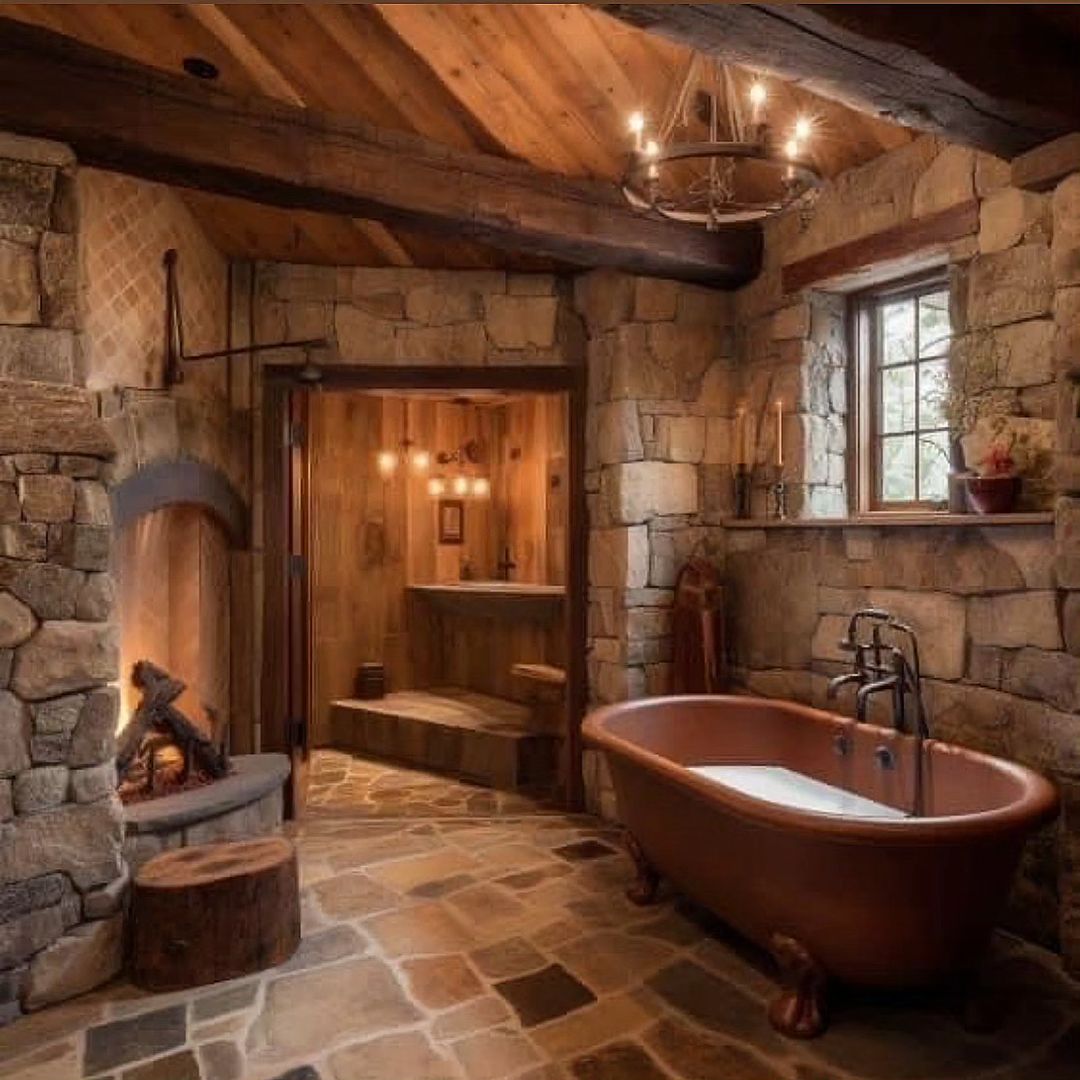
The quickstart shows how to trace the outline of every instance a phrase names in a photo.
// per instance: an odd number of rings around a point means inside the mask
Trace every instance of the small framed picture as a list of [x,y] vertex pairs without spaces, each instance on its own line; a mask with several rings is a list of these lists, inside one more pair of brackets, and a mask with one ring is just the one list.
[[463,545],[464,533],[464,504],[462,500],[452,499],[443,499],[438,502],[438,541],[440,545]]

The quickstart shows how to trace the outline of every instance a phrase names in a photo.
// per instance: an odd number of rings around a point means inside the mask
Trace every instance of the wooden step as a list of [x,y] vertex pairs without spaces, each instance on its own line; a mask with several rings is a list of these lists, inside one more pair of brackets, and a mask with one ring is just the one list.
[[521,704],[452,687],[395,692],[374,700],[344,699],[331,703],[331,723],[335,746],[458,777],[505,790],[536,789],[552,785],[556,775],[559,738],[534,729],[531,709]]
[[511,673],[516,677],[553,686],[564,687],[566,682],[566,673],[564,669],[542,663],[514,663],[511,668]]

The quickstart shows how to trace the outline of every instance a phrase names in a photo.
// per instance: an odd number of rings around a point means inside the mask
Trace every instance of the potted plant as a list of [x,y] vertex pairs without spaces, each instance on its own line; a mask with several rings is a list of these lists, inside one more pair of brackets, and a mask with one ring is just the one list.
[[993,441],[976,464],[975,474],[968,476],[966,482],[968,497],[972,508],[979,514],[1000,514],[1012,512],[1015,508],[1020,494],[1022,480],[1016,470],[1016,464],[1013,454],[1014,437],[1002,435]]

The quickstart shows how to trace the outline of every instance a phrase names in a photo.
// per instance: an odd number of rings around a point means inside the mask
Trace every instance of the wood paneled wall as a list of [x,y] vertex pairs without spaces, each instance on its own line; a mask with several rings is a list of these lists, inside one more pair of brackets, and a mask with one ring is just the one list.
[[[500,557],[507,546],[515,562],[514,581],[565,583],[566,507],[566,407],[563,395],[530,395],[508,401],[462,404],[449,400],[349,392],[328,392],[312,396],[310,424],[312,507],[313,739],[316,745],[330,741],[329,702],[352,695],[357,666],[364,661],[383,661],[391,690],[445,681],[461,671],[461,664],[433,664],[410,648],[405,585],[457,581],[466,562],[474,579],[495,579]],[[438,544],[437,503],[427,492],[428,474],[413,475],[402,469],[387,481],[378,474],[377,455],[382,448],[396,448],[405,436],[432,453],[453,452],[473,438],[483,450],[482,460],[464,471],[492,479],[491,499],[465,499],[464,544]],[[450,479],[462,470],[453,464],[431,470]],[[513,659],[544,659],[532,649]]]

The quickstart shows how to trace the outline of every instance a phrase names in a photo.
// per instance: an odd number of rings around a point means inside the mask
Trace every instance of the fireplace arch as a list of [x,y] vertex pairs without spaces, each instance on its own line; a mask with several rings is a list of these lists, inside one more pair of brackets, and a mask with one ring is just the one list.
[[121,669],[121,729],[126,723],[140,696],[129,678],[136,662],[147,659],[186,683],[188,689],[176,702],[181,711],[208,734],[231,722],[231,553],[249,546],[248,505],[223,472],[210,465],[190,458],[147,463],[114,485],[110,494],[115,539],[113,571],[116,583]]

